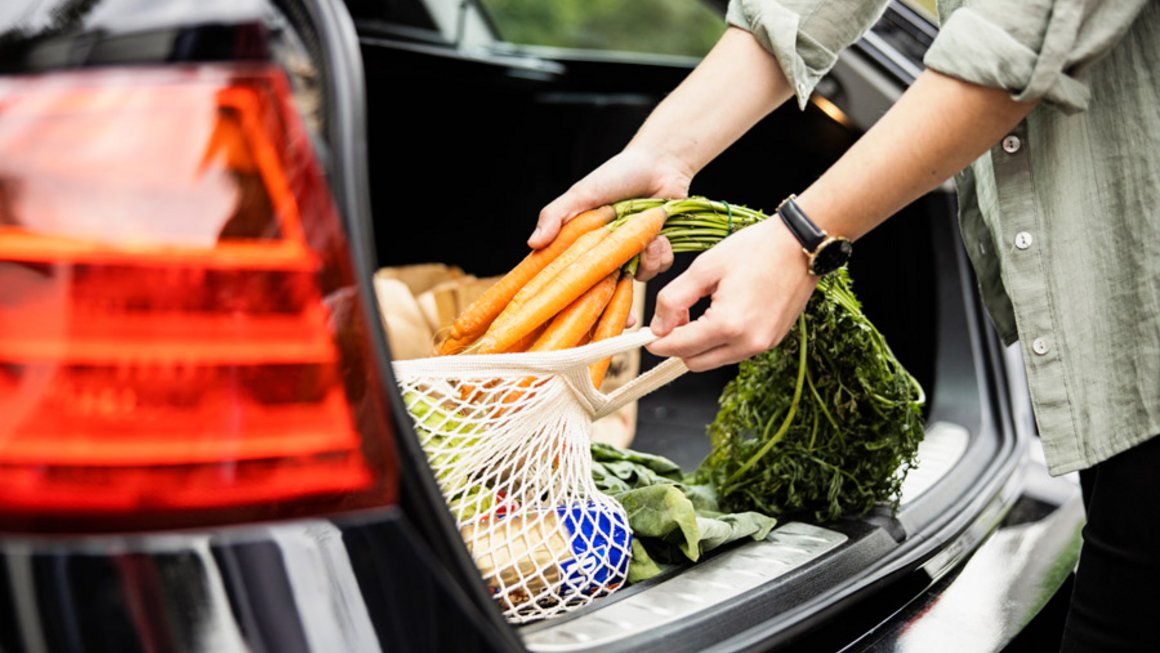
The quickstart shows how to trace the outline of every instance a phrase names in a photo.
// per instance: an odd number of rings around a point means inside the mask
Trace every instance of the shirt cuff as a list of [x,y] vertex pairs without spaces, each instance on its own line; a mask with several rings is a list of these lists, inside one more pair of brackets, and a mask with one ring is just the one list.
[[775,2],[765,2],[750,0],[730,0],[726,15],[727,22],[751,33],[763,47],[775,57],[797,99],[799,108],[804,110],[816,85],[836,62],[837,54],[800,30],[800,15]]
[[971,83],[1008,90],[1016,101],[1043,100],[1058,106],[1068,114],[1087,109],[1090,97],[1087,86],[1065,72],[1065,53],[1055,53],[1053,34],[1067,31],[1058,29],[1058,25],[1047,25],[1047,34],[1038,52],[984,15],[967,6],[954,12],[942,26],[938,35],[925,56],[924,63],[930,69]]

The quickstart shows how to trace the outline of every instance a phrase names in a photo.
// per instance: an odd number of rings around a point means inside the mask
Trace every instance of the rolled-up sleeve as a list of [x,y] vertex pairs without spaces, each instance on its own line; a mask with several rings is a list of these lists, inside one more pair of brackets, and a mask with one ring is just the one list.
[[978,0],[957,9],[943,22],[939,34],[925,56],[924,63],[928,68],[969,82],[1009,90],[1014,99],[1022,101],[1043,100],[1071,113],[1087,109],[1090,93],[1082,75],[1084,66],[1102,56],[1117,43],[1150,0]]
[[855,41],[881,16],[890,0],[730,0],[726,16],[728,23],[750,32],[777,60],[797,98],[799,106],[804,109],[815,86],[834,64],[840,51]]

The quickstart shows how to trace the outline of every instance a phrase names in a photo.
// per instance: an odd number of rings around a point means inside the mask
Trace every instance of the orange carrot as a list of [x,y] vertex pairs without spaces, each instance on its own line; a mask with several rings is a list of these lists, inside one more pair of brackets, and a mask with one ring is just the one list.
[[444,331],[436,335],[435,342],[434,355],[449,355],[458,353],[462,351],[472,344],[478,338],[478,334],[474,336],[470,336],[460,339],[452,338],[449,331]]
[[599,280],[617,270],[641,251],[660,232],[667,215],[662,207],[656,207],[631,216],[583,255],[582,259],[560,270],[540,291],[517,306],[514,299],[488,330],[470,349],[476,353],[491,353],[503,350],[552,317],[594,285]]
[[[623,331],[633,304],[633,276],[626,273],[621,274],[612,297],[596,325],[592,335],[592,341],[597,341],[618,335]],[[589,364],[590,374],[594,387],[599,388],[611,362],[611,357]]]
[[505,350],[505,353],[523,352],[530,351],[532,346],[541,336],[546,330],[549,325],[542,325],[541,327],[534,330],[509,348]]
[[613,273],[598,282],[554,317],[542,334],[528,351],[539,351],[556,350],[576,346],[591,330],[612,297],[616,286],[617,274]]
[[563,225],[556,237],[548,246],[531,252],[518,265],[486,291],[458,316],[450,328],[448,336],[439,347],[438,353],[444,355],[460,351],[482,334],[524,285],[568,249],[583,235],[606,225],[616,217],[616,211],[610,206],[605,206],[579,214]]
[[[610,275],[568,306],[549,322],[530,333],[506,351],[543,351],[563,349],[583,344],[590,338],[591,330],[615,291],[616,276]],[[543,385],[547,380],[528,377],[521,380],[517,386],[506,391],[498,398],[502,404],[514,404],[535,393],[534,384]],[[509,408],[500,408],[488,414],[497,417],[506,413]]]
[[[488,326],[508,320],[532,297],[541,292],[558,273],[569,266],[576,265],[583,255],[611,232],[605,229],[597,229],[581,235],[566,251],[562,253],[522,287]],[[505,343],[502,349],[480,349],[481,336],[470,342],[458,341],[455,348],[447,348],[449,353],[468,353],[472,354],[495,353],[501,351],[511,351],[514,345],[510,342]]]
[[590,250],[596,246],[611,233],[608,229],[597,229],[584,234],[533,278],[527,282],[503,309],[492,323],[502,322],[520,311],[520,307],[527,303],[531,298],[544,291],[553,281],[560,272],[578,264]]

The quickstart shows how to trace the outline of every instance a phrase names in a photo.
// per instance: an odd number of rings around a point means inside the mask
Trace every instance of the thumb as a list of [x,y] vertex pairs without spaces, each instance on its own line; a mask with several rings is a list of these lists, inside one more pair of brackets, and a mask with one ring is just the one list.
[[689,309],[701,298],[713,293],[717,284],[717,276],[705,272],[693,266],[659,291],[656,302],[656,310],[649,328],[658,336],[665,336],[675,328],[689,322]]
[[584,210],[591,207],[584,206],[576,200],[576,194],[570,191],[552,201],[541,210],[536,227],[526,243],[535,250],[546,246],[552,242],[565,222]]

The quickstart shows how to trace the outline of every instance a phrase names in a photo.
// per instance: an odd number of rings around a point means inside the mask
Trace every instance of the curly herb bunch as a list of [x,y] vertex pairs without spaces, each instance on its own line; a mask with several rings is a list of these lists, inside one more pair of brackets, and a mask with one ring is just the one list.
[[[713,484],[722,510],[734,512],[752,511],[781,516],[810,513],[819,520],[829,520],[845,513],[863,514],[882,501],[897,507],[902,480],[914,464],[917,446],[924,434],[920,409],[925,400],[921,387],[899,363],[880,334],[862,312],[844,269],[822,279],[796,326],[779,347],[742,363],[738,376],[722,393],[717,419],[708,427],[713,450],[695,474],[696,482]],[[638,197],[615,204],[618,217],[662,205],[669,216],[662,231],[676,253],[705,251],[736,231],[769,218],[749,207],[697,197],[668,200]]]
[[714,484],[723,508],[733,511],[753,510],[773,515],[809,514],[823,522],[845,514],[864,514],[881,501],[897,507],[903,478],[915,462],[916,449],[924,433],[921,411],[926,396],[917,382],[897,360],[879,332],[863,314],[844,269],[822,279],[797,324],[778,347],[741,363],[738,376],[728,384],[719,400],[720,411],[708,430],[713,448],[697,472],[698,480]]

